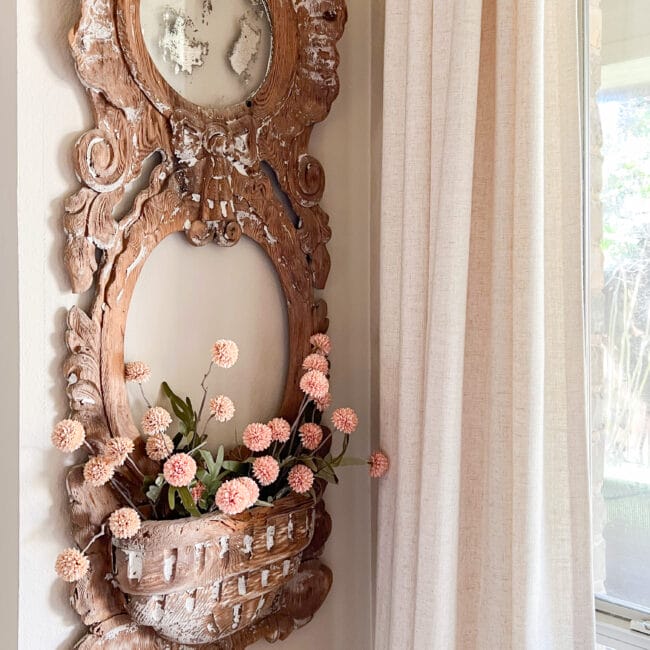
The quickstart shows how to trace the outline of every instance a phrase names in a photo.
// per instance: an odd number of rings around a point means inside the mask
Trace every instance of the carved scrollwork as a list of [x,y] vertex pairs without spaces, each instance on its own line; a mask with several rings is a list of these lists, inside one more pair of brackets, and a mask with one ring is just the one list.
[[[265,251],[275,267],[287,301],[289,320],[289,369],[281,413],[290,418],[298,411],[301,361],[310,350],[309,335],[328,329],[327,305],[313,293],[325,286],[330,264],[326,246],[331,234],[326,213],[320,207],[326,179],[321,163],[308,151],[312,126],[325,118],[339,90],[337,42],[348,18],[344,0],[265,0],[273,23],[273,53],[266,81],[249,101],[222,111],[195,106],[176,94],[158,73],[143,43],[138,0],[81,0],[81,18],[69,38],[79,78],[86,89],[95,124],[76,141],[74,163],[82,187],[66,200],[63,227],[67,237],[63,258],[75,293],[94,288],[95,300],[88,314],[77,307],[69,312],[66,339],[70,354],[64,365],[71,414],[85,424],[89,445],[100,451],[112,435],[137,437],[135,461],[145,463],[141,441],[130,414],[123,378],[123,333],[131,296],[146,258],[165,237],[181,233],[194,245],[233,246],[245,235]],[[113,570],[109,545],[97,542],[91,550],[93,571],[73,589],[72,602],[90,631],[78,646],[82,650],[103,649],[181,650],[183,646],[163,639],[151,628],[136,625],[128,614],[123,594],[107,577]],[[216,643],[194,647],[215,650],[240,650],[259,640],[278,641],[309,621],[329,593],[333,574],[318,560],[332,523],[322,504],[317,510],[314,536],[293,579],[282,589],[269,614]],[[67,477],[73,529],[78,546],[85,547],[120,501],[111,487],[90,491],[85,487],[79,467]],[[156,151],[163,159],[151,172],[148,185],[125,211],[121,205],[129,185],[142,174],[144,162]],[[271,166],[280,187],[265,173],[262,161]],[[286,201],[299,218],[296,226]]]

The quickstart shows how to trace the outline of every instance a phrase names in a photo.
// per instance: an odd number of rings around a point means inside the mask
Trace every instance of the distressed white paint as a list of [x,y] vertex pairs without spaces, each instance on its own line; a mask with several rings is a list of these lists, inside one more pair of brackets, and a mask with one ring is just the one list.
[[129,579],[138,581],[141,579],[143,571],[143,553],[136,550],[131,550],[127,551],[121,551],[127,553],[127,574]]
[[291,566],[291,560],[288,559],[283,561],[282,569],[282,573],[283,577],[284,577],[288,576]]
[[246,578],[243,574],[238,577],[238,595],[243,596],[247,594]]
[[219,554],[219,559],[223,559],[228,552],[229,548],[229,538],[226,536],[221,536],[219,539],[219,545],[220,549]]
[[271,550],[275,543],[275,537],[276,527],[271,525],[267,526],[266,533],[266,546],[267,550]]
[[241,618],[242,605],[241,604],[237,604],[233,609],[233,618],[232,629],[236,629],[239,625]]
[[177,560],[176,552],[164,557],[163,568],[163,576],[165,581],[167,582],[171,581],[174,571]]
[[289,540],[293,540],[294,523],[293,520],[293,513],[291,513],[288,518],[287,529],[287,536]]
[[261,572],[261,586],[264,587],[268,586],[268,583],[270,572],[268,569],[263,569]]
[[252,552],[254,538],[253,537],[249,535],[245,535],[243,542],[243,546],[242,549],[245,554],[251,554]]

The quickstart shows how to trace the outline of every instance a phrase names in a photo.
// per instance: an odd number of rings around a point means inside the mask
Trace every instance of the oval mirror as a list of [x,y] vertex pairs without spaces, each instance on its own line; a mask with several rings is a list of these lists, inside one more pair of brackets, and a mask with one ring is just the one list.
[[203,107],[224,108],[238,104],[252,97],[263,83],[269,69],[272,50],[272,34],[268,9],[264,0],[140,0],[140,19],[144,41],[154,63],[163,77],[175,91],[190,102]]
[[[184,236],[172,234],[159,244],[144,265],[133,294],[125,332],[125,361],[143,360],[151,366],[152,378],[144,387],[148,399],[170,410],[168,400],[160,391],[161,381],[167,381],[175,392],[183,397],[189,396],[197,410],[203,393],[199,384],[210,363],[210,352],[215,339],[228,338],[237,342],[240,351],[238,363],[231,369],[213,368],[208,381],[208,399],[221,393],[229,396],[235,404],[236,414],[232,421],[222,424],[212,420],[207,427],[210,449],[222,444],[231,447],[235,445],[235,431],[240,435],[245,425],[255,421],[265,422],[278,415],[286,382],[288,361],[288,332],[286,302],[276,273],[266,254],[256,243],[245,237],[233,248],[202,247],[196,248],[188,244]],[[137,384],[127,384],[133,422],[138,426],[146,406]]]

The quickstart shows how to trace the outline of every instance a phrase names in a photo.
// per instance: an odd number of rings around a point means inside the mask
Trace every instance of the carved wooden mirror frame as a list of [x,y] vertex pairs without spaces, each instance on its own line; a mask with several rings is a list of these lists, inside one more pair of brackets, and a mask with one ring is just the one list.
[[[81,18],[69,37],[77,70],[91,104],[95,126],[76,142],[75,167],[83,187],[67,200],[64,224],[66,235],[65,264],[76,294],[92,289],[95,297],[89,313],[74,307],[68,317],[67,344],[71,353],[64,367],[72,416],[84,424],[90,444],[98,451],[114,434],[140,439],[129,409],[124,379],[123,340],[129,304],[142,267],[155,247],[171,233],[183,233],[191,244],[233,246],[243,234],[259,244],[274,264],[286,298],[289,324],[289,369],[281,412],[287,419],[295,416],[301,398],[298,386],[301,360],[310,352],[309,335],[327,330],[327,305],[314,297],[314,289],[324,289],[330,265],[326,244],[330,237],[327,214],[318,206],[324,190],[324,172],[319,162],[307,152],[312,126],[326,117],[339,89],[337,41],[342,35],[347,15],[344,0],[264,0],[272,30],[272,51],[267,76],[251,99],[223,110],[196,106],[182,97],[162,77],[145,46],[140,23],[140,0],[81,0]],[[182,648],[159,637],[151,628],[137,627],[126,612],[124,597],[112,580],[111,541],[99,540],[89,552],[92,568],[88,576],[75,585],[71,602],[90,629],[80,648]],[[275,641],[310,619],[328,592],[332,574],[318,560],[332,523],[322,506],[318,507],[315,539],[303,557],[304,574],[272,615],[207,648],[242,648],[261,638]],[[87,490],[78,467],[67,477],[74,536],[79,547],[87,546],[108,514],[121,504],[109,487]],[[127,187],[142,174],[145,161],[153,155],[159,156],[146,188],[139,192],[124,214],[118,215]],[[136,448],[136,458],[146,462],[142,449]]]

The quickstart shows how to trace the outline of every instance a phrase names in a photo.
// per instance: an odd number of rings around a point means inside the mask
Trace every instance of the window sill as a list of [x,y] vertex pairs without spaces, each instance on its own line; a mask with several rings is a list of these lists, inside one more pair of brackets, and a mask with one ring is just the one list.
[[635,632],[629,629],[629,621],[603,612],[596,612],[597,642],[607,648],[611,648],[617,650],[650,650],[650,636],[641,633]]

